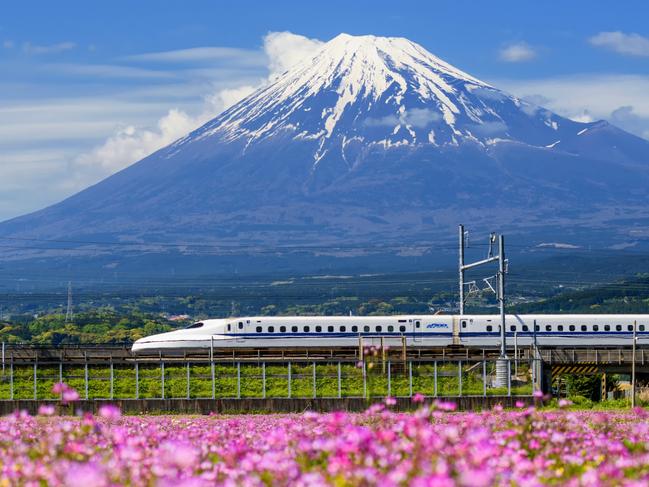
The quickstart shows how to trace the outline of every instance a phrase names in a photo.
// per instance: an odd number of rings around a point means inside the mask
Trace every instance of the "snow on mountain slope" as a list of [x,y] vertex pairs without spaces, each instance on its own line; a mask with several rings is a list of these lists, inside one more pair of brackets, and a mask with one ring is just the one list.
[[472,141],[483,145],[510,138],[544,146],[555,141],[560,126],[576,124],[508,95],[448,64],[407,39],[341,35],[328,42],[312,59],[307,59],[266,88],[253,94],[177,144],[178,146],[217,135],[222,141],[245,140],[247,145],[288,132],[296,140],[313,140],[319,142],[313,157],[316,163],[329,151],[336,147],[344,153],[344,146],[351,141],[388,147],[403,145],[431,144],[435,146],[457,145],[465,141]]

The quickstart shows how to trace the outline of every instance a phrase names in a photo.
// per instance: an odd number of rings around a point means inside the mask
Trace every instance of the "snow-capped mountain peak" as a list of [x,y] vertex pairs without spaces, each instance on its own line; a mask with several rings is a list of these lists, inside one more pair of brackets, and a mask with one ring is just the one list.
[[468,74],[435,56],[419,45],[405,38],[340,35],[322,46],[314,56],[299,63],[266,87],[255,92],[183,140],[179,144],[215,137],[225,142],[243,141],[246,148],[270,137],[280,136],[313,143],[312,157],[315,164],[332,151],[345,157],[345,148],[349,143],[378,145],[386,148],[412,145],[457,146],[467,142],[488,146],[503,140],[521,141],[538,146],[546,146],[558,140],[556,132],[562,119],[507,94]]

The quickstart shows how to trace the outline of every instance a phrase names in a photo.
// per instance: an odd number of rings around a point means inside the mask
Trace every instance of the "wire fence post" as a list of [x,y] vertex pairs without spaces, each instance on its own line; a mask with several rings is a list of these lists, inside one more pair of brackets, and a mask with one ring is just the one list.
[[337,371],[338,375],[338,398],[341,398],[342,396],[342,389],[341,370],[341,363],[342,362],[338,361]]
[[365,361],[364,359],[362,362],[362,368],[363,388],[363,397],[366,398],[368,397],[367,382],[367,377]]
[[458,392],[459,396],[462,396],[462,361],[458,359]]
[[239,360],[237,363],[237,399],[240,399],[241,397],[241,363]]
[[114,365],[112,360],[111,358],[110,365],[110,399],[112,400],[114,397]]
[[486,364],[486,360],[483,360],[482,365],[482,369],[483,389],[483,396],[485,396],[486,398],[487,392],[487,383]]
[[409,397],[412,397],[413,395],[413,390],[412,371],[412,361],[409,361],[408,363],[409,377]]
[[266,363],[262,361],[262,398],[265,399],[266,397]]
[[216,399],[216,382],[215,369],[215,365],[212,357],[211,364],[211,381],[212,395],[212,399]]
[[37,401],[37,359],[35,359],[35,361],[33,365],[33,399]]
[[392,361],[388,360],[387,365],[387,395],[390,396],[391,396],[391,362]]
[[186,369],[186,399],[190,400],[190,362],[187,362]]
[[84,359],[85,357],[84,366],[84,385],[85,399],[88,400],[89,396],[89,372],[88,367],[87,356],[84,352]]
[[139,362],[135,361],[135,398],[139,400]]
[[287,393],[288,391],[288,398],[291,398],[292,394],[291,385],[291,363],[289,360],[287,367],[288,388]]
[[317,397],[317,393],[316,372],[316,364],[314,361],[312,364],[312,396],[314,399]]
[[438,395],[438,388],[437,365],[437,361],[434,361],[434,396],[437,397]]
[[161,398],[164,399],[165,397],[165,373],[164,362],[162,361],[160,362],[161,374]]
[[507,395],[511,397],[511,360],[508,360],[507,363],[507,374],[508,378],[507,385]]
[[14,369],[13,358],[13,354],[11,355],[10,366],[10,399],[13,400],[14,398]]
[[59,363],[59,382],[61,383],[65,382],[63,380],[63,363],[61,360]]

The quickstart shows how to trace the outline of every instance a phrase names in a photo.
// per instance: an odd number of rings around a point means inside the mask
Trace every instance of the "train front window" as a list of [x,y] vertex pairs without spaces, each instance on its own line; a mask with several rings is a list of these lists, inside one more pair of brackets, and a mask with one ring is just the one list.
[[194,323],[184,328],[187,329],[193,329],[200,328],[204,326],[204,323],[202,322],[196,322],[198,323]]

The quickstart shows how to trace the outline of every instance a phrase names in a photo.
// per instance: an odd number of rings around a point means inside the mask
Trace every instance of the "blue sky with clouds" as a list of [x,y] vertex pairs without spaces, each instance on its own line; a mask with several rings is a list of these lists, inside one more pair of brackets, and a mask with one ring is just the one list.
[[646,2],[631,0],[620,3],[583,1],[451,1],[393,2],[381,1],[271,2],[163,1],[59,2],[23,0],[0,5],[0,219],[10,218],[58,201],[139,159],[210,118],[341,32],[407,37],[464,71],[520,96],[526,96],[565,116],[580,120],[605,119],[649,139],[649,7]]

